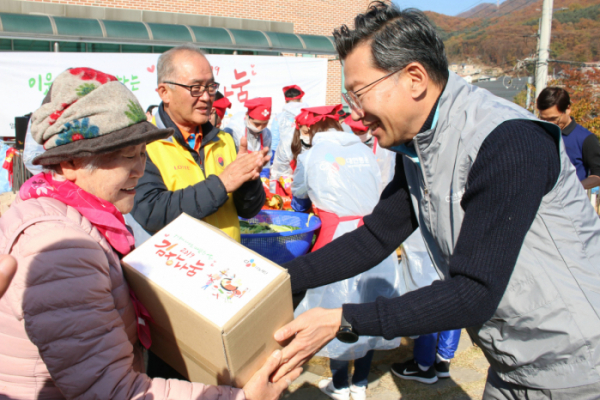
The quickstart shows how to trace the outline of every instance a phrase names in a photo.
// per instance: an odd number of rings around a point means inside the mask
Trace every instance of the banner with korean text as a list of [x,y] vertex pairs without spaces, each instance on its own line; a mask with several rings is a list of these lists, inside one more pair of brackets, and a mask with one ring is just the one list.
[[[0,58],[0,130],[0,136],[14,136],[14,118],[35,111],[40,105],[55,77],[68,68],[77,67],[90,67],[115,76],[137,96],[144,109],[150,105],[161,103],[156,91],[157,83],[156,63],[160,54],[95,53],[4,52]],[[285,102],[282,87],[294,84],[299,85],[306,93],[303,101],[313,106],[324,105],[326,100],[327,72],[327,59],[317,58],[261,56],[208,55],[215,81],[220,83],[220,90],[232,103],[232,109],[228,111],[228,116],[240,111],[244,111],[243,102],[256,97],[272,97],[274,114],[280,111]]]

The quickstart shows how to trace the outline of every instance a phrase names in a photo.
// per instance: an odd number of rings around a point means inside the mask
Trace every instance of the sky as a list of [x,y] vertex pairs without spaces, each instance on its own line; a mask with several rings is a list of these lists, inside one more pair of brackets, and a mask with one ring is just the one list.
[[[417,8],[423,11],[433,11],[442,14],[454,16],[470,9],[481,3],[495,3],[497,0],[454,0],[450,1],[446,0],[392,0],[402,8]],[[501,4],[504,0],[500,0]]]

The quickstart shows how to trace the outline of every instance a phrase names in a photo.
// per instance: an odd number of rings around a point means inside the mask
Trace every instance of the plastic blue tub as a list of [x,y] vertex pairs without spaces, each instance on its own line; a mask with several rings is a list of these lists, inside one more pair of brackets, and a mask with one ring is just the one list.
[[250,219],[239,218],[250,223],[266,223],[278,225],[287,225],[301,228],[295,231],[276,233],[250,234],[241,234],[241,241],[242,244],[266,258],[280,265],[305,254],[309,251],[315,231],[321,227],[321,222],[318,217],[303,213],[277,210],[262,210],[258,215]]
[[260,177],[263,178],[270,178],[270,168],[263,168],[260,174]]

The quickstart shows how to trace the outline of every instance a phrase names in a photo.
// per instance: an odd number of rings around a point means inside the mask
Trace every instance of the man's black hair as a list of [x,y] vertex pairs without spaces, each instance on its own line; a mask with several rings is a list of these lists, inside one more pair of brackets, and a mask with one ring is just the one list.
[[219,100],[225,96],[219,91],[217,91],[215,95],[215,101]]
[[158,105],[151,105],[147,108],[146,113],[151,113],[153,112],[154,108],[158,107]]
[[557,105],[558,112],[559,111],[562,113],[567,112],[566,111],[571,104],[570,97],[568,93],[565,89],[558,87],[547,87],[542,91],[538,97],[537,102],[537,106],[538,110],[543,111]]
[[392,72],[401,70],[414,61],[423,65],[433,82],[443,88],[449,78],[448,65],[443,42],[433,25],[422,11],[414,9],[400,10],[397,6],[378,1],[371,3],[367,11],[355,17],[353,30],[344,25],[334,30],[333,34],[337,51],[341,60],[345,59],[357,46],[370,41],[375,67],[388,72]]
[[292,88],[284,92],[284,93],[285,98],[294,98],[300,95],[301,93],[298,89]]

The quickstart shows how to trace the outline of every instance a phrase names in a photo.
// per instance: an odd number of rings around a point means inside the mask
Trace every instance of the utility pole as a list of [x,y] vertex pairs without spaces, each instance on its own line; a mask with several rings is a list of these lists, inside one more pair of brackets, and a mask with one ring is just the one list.
[[548,68],[548,62],[550,50],[551,29],[553,6],[553,0],[544,0],[543,3],[541,24],[540,25],[540,34],[538,58],[536,68],[536,78],[535,82],[536,90],[536,95],[535,99],[537,99],[540,93],[547,86]]
[[528,110],[532,110],[532,97],[531,99],[533,81],[533,77],[528,77],[527,90],[526,105],[526,109]]

